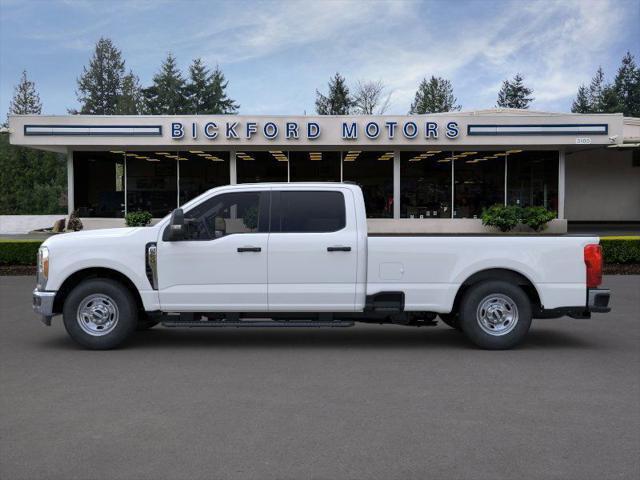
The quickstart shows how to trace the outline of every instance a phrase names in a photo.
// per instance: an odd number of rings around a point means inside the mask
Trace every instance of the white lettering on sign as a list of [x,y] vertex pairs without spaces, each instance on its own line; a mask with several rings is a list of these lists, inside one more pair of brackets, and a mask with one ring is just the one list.
[[592,143],[592,139],[588,137],[577,137],[575,143],[578,144],[590,144]]

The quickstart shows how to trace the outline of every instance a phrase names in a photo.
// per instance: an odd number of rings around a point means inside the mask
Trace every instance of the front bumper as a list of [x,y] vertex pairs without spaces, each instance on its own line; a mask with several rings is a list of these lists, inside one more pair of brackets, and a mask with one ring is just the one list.
[[594,289],[588,289],[587,302],[587,307],[590,312],[603,313],[607,313],[612,309],[607,305],[609,305],[610,295],[610,289],[592,288]]
[[34,289],[33,294],[32,307],[34,311],[41,316],[41,320],[47,325],[50,326],[53,315],[53,308],[56,292],[44,291],[39,291],[38,289]]

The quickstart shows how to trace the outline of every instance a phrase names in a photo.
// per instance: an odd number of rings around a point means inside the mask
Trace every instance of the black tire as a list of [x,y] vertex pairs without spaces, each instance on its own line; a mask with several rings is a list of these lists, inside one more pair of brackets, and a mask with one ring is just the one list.
[[447,325],[452,328],[458,331],[462,331],[460,324],[460,321],[458,313],[452,313],[447,314],[443,313],[438,314],[439,318]]
[[145,312],[140,312],[138,315],[138,320],[135,331],[145,331],[150,329],[157,325],[160,322],[148,316]]
[[[129,338],[136,328],[138,321],[137,305],[132,294],[125,286],[111,279],[96,278],[83,281],[72,290],[65,300],[63,308],[63,319],[66,330],[73,340],[87,348],[97,350],[113,349],[119,346]],[[79,315],[79,311],[81,307],[85,314]],[[106,319],[108,323],[99,324]],[[84,319],[80,321],[79,316]]]
[[460,326],[467,337],[476,345],[482,348],[492,350],[509,349],[514,347],[523,341],[530,328],[532,316],[531,302],[524,291],[519,286],[503,281],[484,281],[473,286],[465,292],[460,305]]

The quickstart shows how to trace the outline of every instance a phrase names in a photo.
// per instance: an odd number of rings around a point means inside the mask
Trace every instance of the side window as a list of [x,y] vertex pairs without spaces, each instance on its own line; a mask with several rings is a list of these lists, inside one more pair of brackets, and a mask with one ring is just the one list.
[[[266,230],[261,224],[261,206],[268,197],[268,192],[239,192],[235,193],[227,193],[215,196],[186,212],[185,217],[187,229],[186,240],[210,240],[233,234],[252,233]],[[261,203],[261,197],[265,200]]]
[[272,231],[277,232],[290,233],[299,232],[318,233],[339,231],[345,227],[346,223],[345,203],[344,196],[341,192],[331,191],[280,191],[280,218],[276,220],[277,225],[272,225]]

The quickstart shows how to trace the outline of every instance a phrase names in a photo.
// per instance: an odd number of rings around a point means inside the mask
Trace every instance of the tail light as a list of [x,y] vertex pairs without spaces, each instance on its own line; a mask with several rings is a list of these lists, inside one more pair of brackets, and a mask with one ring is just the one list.
[[602,249],[599,244],[589,244],[584,247],[584,261],[586,265],[586,280],[587,288],[597,288],[602,282],[602,268],[603,262]]

